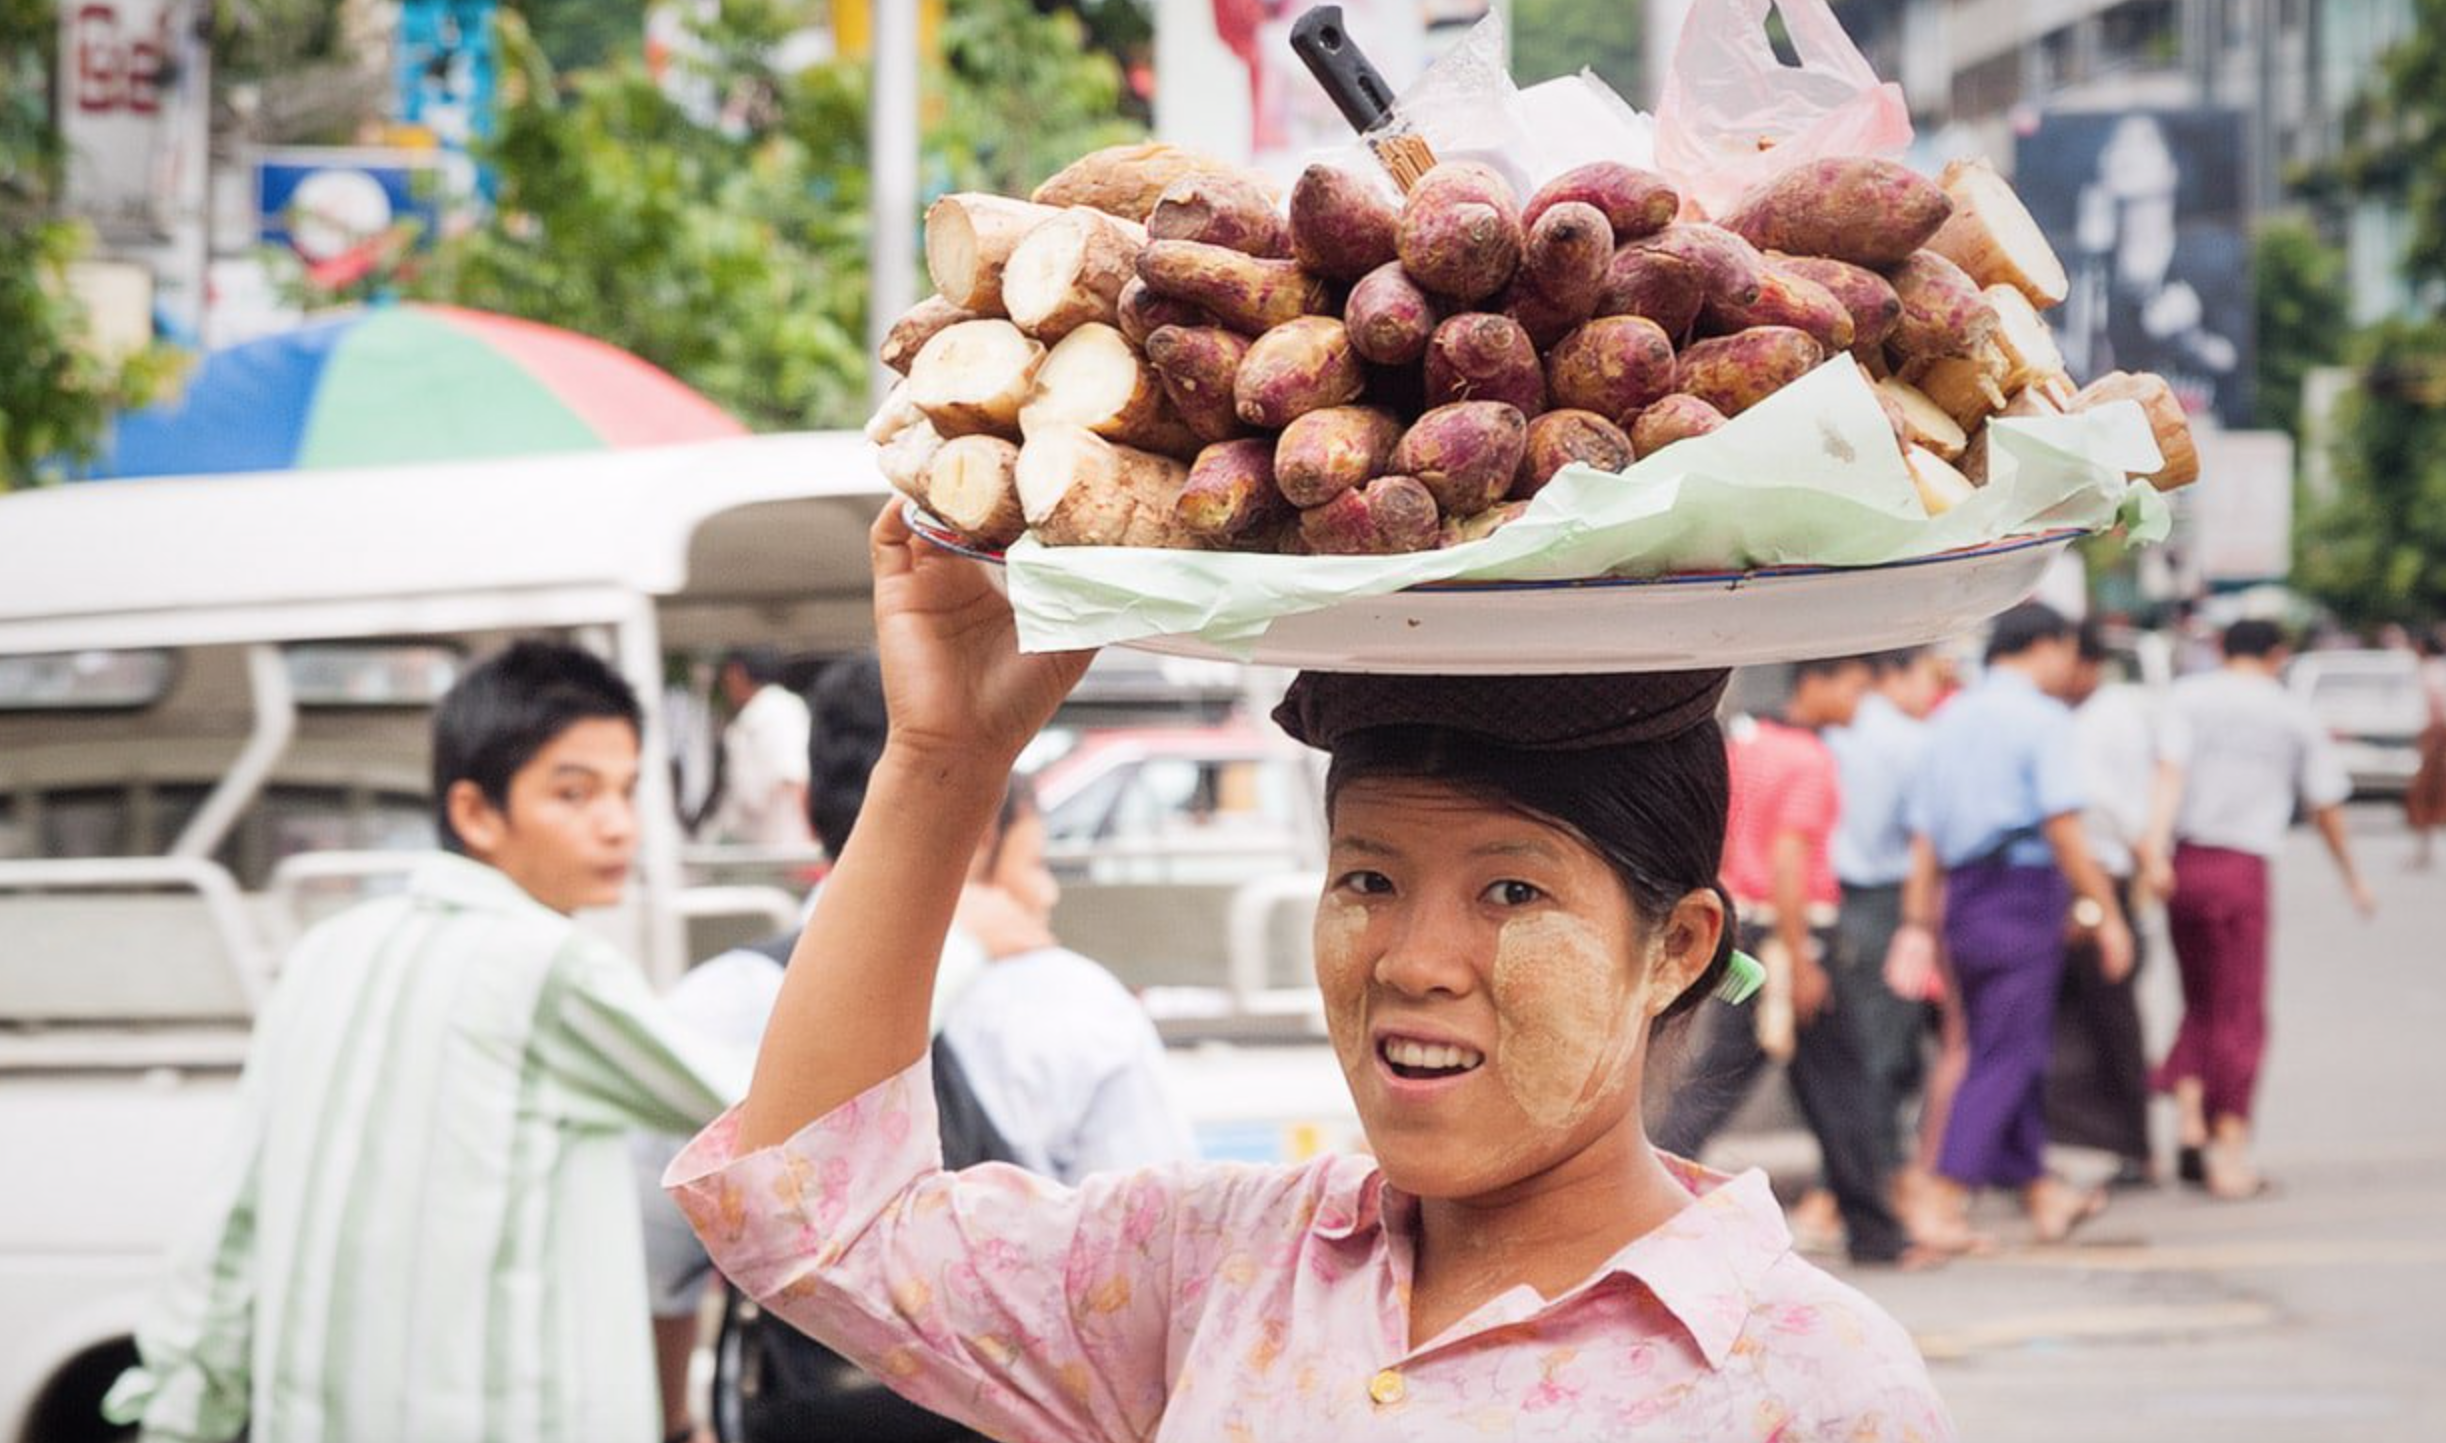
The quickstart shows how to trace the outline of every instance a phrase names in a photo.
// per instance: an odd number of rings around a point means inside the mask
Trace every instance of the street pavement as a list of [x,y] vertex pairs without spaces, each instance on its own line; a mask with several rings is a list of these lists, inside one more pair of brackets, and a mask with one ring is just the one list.
[[[2006,1198],[1984,1200],[1978,1220],[2004,1243],[2001,1253],[1921,1273],[1836,1269],[1891,1310],[1918,1339],[1967,1443],[2206,1443],[2346,1443],[2446,1439],[2446,1018],[2446,847],[2436,872],[2407,872],[2411,846],[2397,808],[2354,807],[2352,838],[2381,903],[2373,922],[2355,916],[2314,833],[2295,832],[2278,870],[2270,1058],[2260,1089],[2261,1159],[2279,1190],[2266,1198],[2228,1205],[2176,1187],[2123,1194],[2069,1246],[2034,1247]],[[2160,930],[2143,966],[2154,1059],[2180,1013],[2175,973]],[[1810,1165],[1805,1137],[1727,1138],[1784,1178]],[[2066,1171],[2101,1175],[2102,1158],[2067,1152]],[[2158,1133],[2171,1160],[2171,1116],[2161,1108]]]

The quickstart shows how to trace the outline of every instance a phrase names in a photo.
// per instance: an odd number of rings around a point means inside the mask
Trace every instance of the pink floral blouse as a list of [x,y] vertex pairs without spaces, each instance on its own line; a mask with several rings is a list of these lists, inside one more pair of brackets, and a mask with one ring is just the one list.
[[942,1170],[930,1077],[922,1060],[770,1149],[737,1156],[734,1115],[717,1120],[676,1159],[665,1179],[722,1271],[761,1303],[930,1408],[1009,1440],[1175,1440],[1179,1443],[1487,1439],[1872,1442],[1952,1439],[1952,1426],[1907,1335],[1873,1303],[1798,1257],[1761,1173],[1732,1179],[1675,1161],[1695,1203],[1664,1226],[1626,1246],[1582,1285],[1550,1301],[1517,1286],[1420,1348],[1408,1346],[1407,1307],[1415,1209],[1364,1157],[1334,1157],[1291,1168],[1205,1163],[1091,1177],[1075,1190],[1005,1165]]

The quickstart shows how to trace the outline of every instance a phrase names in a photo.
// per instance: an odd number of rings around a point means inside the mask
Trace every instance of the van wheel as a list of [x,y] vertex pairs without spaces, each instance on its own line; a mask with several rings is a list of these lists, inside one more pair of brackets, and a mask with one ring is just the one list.
[[122,1339],[93,1348],[75,1358],[49,1381],[31,1411],[26,1438],[41,1443],[129,1443],[137,1437],[137,1429],[108,1423],[100,1413],[102,1400],[121,1373],[139,1361],[131,1341]]

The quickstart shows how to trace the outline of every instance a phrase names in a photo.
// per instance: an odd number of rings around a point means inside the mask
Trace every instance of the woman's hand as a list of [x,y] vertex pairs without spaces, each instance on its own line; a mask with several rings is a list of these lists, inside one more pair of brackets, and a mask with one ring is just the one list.
[[971,560],[938,549],[912,533],[897,497],[886,505],[870,532],[878,642],[894,749],[974,765],[1000,776],[1047,723],[1084,673],[1094,652],[1021,655],[1010,605]]

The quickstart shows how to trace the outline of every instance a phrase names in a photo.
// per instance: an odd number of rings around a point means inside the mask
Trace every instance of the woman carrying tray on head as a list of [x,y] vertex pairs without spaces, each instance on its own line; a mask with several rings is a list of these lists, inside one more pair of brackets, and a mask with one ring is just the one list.
[[1876,1306],[1797,1257],[1762,1175],[1728,1179],[1653,1151],[1641,1128],[1641,1069],[1651,1031],[1715,989],[1730,963],[1726,905],[1715,875],[1726,821],[1726,754],[1712,715],[1725,673],[1482,680],[1305,675],[1278,714],[1293,734],[1330,752],[1331,865],[1316,924],[1317,968],[1329,1030],[1375,1154],[1277,1168],[1197,1164],[1091,1178],[1074,1190],[1004,1167],[941,1171],[924,1062],[930,978],[974,841],[1002,794],[1004,772],[1085,670],[1087,655],[1019,655],[1008,609],[973,565],[914,540],[894,506],[875,527],[876,608],[893,728],[862,825],[798,948],[746,1102],[691,1144],[667,1178],[724,1271],[772,1309],[930,1407],[1008,1439],[1660,1438],[1946,1439],[1953,1431],[1909,1340]]

